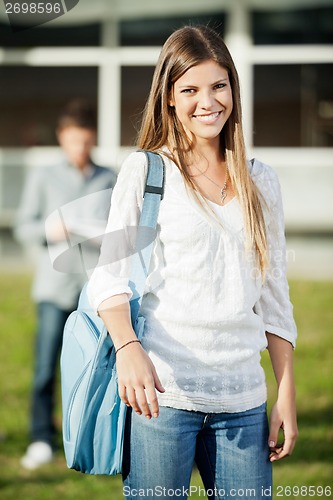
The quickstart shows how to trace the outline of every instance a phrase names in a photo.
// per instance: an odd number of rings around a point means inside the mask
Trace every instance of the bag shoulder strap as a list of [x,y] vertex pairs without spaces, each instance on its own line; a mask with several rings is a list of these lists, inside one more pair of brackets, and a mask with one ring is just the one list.
[[143,151],[146,155],[148,163],[148,168],[142,210],[136,240],[136,250],[133,256],[131,278],[129,284],[131,288],[133,295],[131,299],[131,313],[132,325],[134,325],[138,317],[144,291],[146,279],[148,275],[153,247],[156,235],[156,229],[160,203],[164,195],[165,167],[162,157],[158,154],[147,151]]
[[147,175],[145,188],[143,205],[140,220],[139,226],[144,226],[154,228],[156,228],[157,221],[159,210],[160,202],[163,198],[164,194],[165,170],[163,159],[159,154],[148,151],[144,151],[147,157],[148,165]]

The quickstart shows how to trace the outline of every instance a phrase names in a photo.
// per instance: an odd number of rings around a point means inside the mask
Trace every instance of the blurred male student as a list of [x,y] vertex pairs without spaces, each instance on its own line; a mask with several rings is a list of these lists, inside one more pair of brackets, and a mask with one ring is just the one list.
[[[33,170],[27,180],[23,194],[15,229],[15,235],[22,244],[38,247],[38,256],[32,296],[37,305],[37,330],[35,352],[35,367],[31,407],[31,442],[20,463],[27,469],[35,469],[52,460],[55,448],[56,430],[53,417],[56,367],[61,346],[64,325],[69,314],[76,308],[79,293],[87,277],[82,273],[57,272],[52,266],[48,246],[57,247],[65,246],[68,233],[61,218],[47,227],[47,241],[45,231],[45,221],[50,214],[55,212],[71,202],[74,207],[76,202],[85,197],[93,199],[84,212],[78,210],[79,224],[84,223],[85,214],[89,216],[88,224],[106,224],[109,208],[111,191],[102,191],[112,188],[116,181],[116,174],[110,169],[96,165],[91,158],[91,152],[96,140],[96,122],[94,110],[86,100],[77,99],[68,103],[58,119],[57,137],[63,152],[63,161],[56,165]],[[86,196],[100,192],[105,194],[99,198]]]

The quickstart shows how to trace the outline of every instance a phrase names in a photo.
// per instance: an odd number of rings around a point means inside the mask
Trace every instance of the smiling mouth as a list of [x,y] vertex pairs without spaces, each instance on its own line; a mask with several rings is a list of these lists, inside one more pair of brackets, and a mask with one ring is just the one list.
[[197,115],[193,115],[193,117],[205,123],[209,123],[214,121],[219,117],[222,112],[223,111],[218,111],[220,112],[216,112],[207,114]]

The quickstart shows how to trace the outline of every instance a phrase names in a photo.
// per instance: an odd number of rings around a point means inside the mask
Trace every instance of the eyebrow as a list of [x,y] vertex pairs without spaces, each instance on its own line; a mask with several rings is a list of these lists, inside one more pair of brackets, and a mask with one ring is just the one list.
[[[213,86],[220,83],[226,82],[229,79],[227,78],[223,78],[211,84]],[[190,87],[193,88],[197,88],[197,86],[192,84],[188,84],[186,85],[182,85],[178,88],[186,88]]]

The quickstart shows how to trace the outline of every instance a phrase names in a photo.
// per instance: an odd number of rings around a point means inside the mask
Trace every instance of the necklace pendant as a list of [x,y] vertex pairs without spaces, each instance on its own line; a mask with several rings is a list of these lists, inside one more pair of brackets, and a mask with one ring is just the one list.
[[223,187],[221,190],[221,195],[220,193],[221,199],[222,206],[224,203],[225,198],[226,200],[227,195],[227,191],[226,187]]

